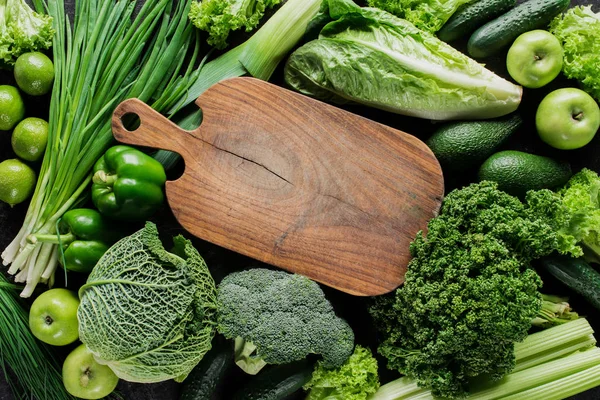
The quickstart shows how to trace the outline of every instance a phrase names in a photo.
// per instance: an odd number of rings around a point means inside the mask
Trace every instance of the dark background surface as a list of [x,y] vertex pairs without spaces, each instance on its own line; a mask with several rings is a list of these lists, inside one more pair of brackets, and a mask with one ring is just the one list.
[[[543,89],[534,90],[526,90],[520,111],[526,122],[525,126],[517,133],[505,147],[553,157],[569,161],[575,171],[585,166],[600,173],[600,158],[597,153],[600,148],[600,134],[590,144],[583,149],[567,152],[551,149],[539,140],[536,133],[534,119],[536,107],[546,94],[559,87],[576,86],[576,83],[560,78]],[[328,297],[334,305],[339,315],[349,321],[356,334],[356,342],[365,345],[370,345],[375,351],[376,335],[367,312],[367,300],[347,295],[332,289],[324,288]],[[244,268],[260,266],[258,262],[194,238],[194,243],[207,262],[216,281],[220,281],[228,273]],[[436,128],[436,124],[429,121],[400,116],[356,106],[346,108],[351,111],[402,130],[424,139]],[[118,389],[124,398],[133,400],[176,399],[180,387],[172,381],[155,384],[144,385],[121,382]],[[0,201],[0,250],[4,248],[16,234],[22,223],[27,205],[19,205],[12,209]],[[571,303],[575,310],[587,316],[597,331],[600,331],[600,318],[597,311],[588,306],[582,298],[569,293],[549,279],[545,279],[544,292],[571,296]],[[175,220],[166,206],[153,220],[157,223],[161,234],[166,238],[182,233],[189,237]],[[48,96],[40,98],[26,97],[27,112],[25,116],[35,116],[47,119],[49,101]],[[10,132],[0,132],[0,161],[15,157],[10,145]],[[504,65],[505,53],[486,61],[487,67],[500,75],[509,78]],[[228,377],[227,383],[228,389],[236,389],[247,377],[235,369]],[[463,176],[459,179],[447,180],[448,189],[475,181],[475,174]],[[600,399],[600,387],[572,398],[579,400]],[[4,378],[0,376],[0,400],[13,400]],[[385,369],[384,363],[379,363],[383,383],[398,376]],[[572,5],[595,4],[595,11],[600,11],[600,0],[572,0]],[[0,70],[0,84],[15,84],[10,74]],[[82,282],[82,278],[70,274],[68,287],[75,288]],[[275,73],[272,82],[282,83],[281,68]],[[74,0],[66,0],[67,7],[72,16]],[[58,350],[65,356],[75,345]],[[231,396],[226,391],[222,398],[227,400]],[[241,35],[236,41],[243,41]],[[459,43],[459,49],[464,50]],[[39,164],[32,167],[39,168]]]

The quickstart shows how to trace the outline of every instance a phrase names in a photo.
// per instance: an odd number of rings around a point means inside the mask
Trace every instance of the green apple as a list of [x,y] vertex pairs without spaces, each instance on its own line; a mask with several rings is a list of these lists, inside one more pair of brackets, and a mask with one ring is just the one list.
[[35,337],[42,341],[51,345],[62,346],[70,344],[74,342],[78,339],[78,326],[77,311],[79,304],[79,299],[75,293],[66,289],[51,289],[40,295],[33,303],[30,310],[29,319],[29,325],[31,330]]
[[510,75],[516,82],[527,88],[539,88],[546,85],[556,78],[562,69],[564,52],[560,42],[556,37],[547,31],[541,30],[534,30],[526,33],[519,36],[508,51],[507,60],[507,68]]
[[114,391],[119,381],[119,379],[108,366],[99,364],[86,346],[83,344],[73,350],[67,357],[63,365],[63,383],[67,391],[73,396],[84,399],[99,399],[107,396]]
[[574,88],[564,88],[553,91],[544,98],[538,108],[536,115],[536,128],[541,139],[550,146],[563,150],[569,150],[583,147],[593,139],[600,126],[600,108],[594,99],[584,91]]

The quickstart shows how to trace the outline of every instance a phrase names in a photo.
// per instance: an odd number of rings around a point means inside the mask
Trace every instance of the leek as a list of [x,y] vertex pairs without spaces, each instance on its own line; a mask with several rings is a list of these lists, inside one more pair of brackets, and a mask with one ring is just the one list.
[[158,111],[176,108],[177,99],[173,99],[173,94],[183,97],[199,73],[183,63],[189,49],[194,49],[194,60],[198,53],[198,37],[187,17],[190,6],[188,1],[147,0],[137,16],[133,17],[137,1],[131,0],[77,0],[73,29],[64,9],[64,0],[48,1],[46,5],[54,21],[55,34],[53,46],[55,70],[55,81],[51,99],[48,144],[35,191],[22,227],[17,236],[1,255],[5,266],[11,264],[9,273],[15,275],[15,282],[27,282],[21,297],[29,297],[39,282],[47,282],[51,287],[58,262],[57,245],[48,243],[28,243],[27,238],[32,234],[55,234],[57,222],[66,211],[82,202],[90,180],[90,172],[94,164],[112,143],[111,116],[115,107],[123,100],[133,98],[155,103]]

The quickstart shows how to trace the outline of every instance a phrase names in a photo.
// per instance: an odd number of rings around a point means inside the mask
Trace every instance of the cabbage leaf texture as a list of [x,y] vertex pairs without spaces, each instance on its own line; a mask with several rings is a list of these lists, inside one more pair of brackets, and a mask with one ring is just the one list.
[[417,117],[438,120],[495,118],[515,111],[520,104],[522,88],[503,79],[429,33],[420,30],[410,23],[378,9],[358,7],[349,0],[329,0],[329,11],[332,21],[325,25],[318,38],[302,46],[291,55],[285,67],[285,77],[287,84],[297,91],[318,99],[340,104],[358,103],[400,114]]
[[173,253],[166,252],[161,242],[155,225],[148,222],[145,228],[118,242],[105,253],[79,292],[81,301],[78,311],[80,340],[90,349],[99,363],[109,366],[119,378],[132,382],[149,383],[172,379],[182,381],[210,349],[216,326],[216,290],[214,282],[204,261],[189,241],[180,236],[174,238],[175,247]]

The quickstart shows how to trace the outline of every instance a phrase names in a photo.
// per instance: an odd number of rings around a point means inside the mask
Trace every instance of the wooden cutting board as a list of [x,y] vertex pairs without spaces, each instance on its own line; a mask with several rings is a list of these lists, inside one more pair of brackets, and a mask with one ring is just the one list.
[[[354,295],[378,295],[391,291],[403,283],[407,264],[410,258],[409,245],[418,231],[426,228],[428,220],[437,214],[444,192],[442,172],[437,160],[425,144],[413,136],[260,80],[249,78],[234,78],[215,85],[198,98],[197,105],[203,110],[203,123],[196,131],[184,131],[138,100],[127,100],[116,109],[113,119],[113,134],[119,142],[175,151],[186,161],[183,177],[165,184],[168,202],[180,224],[195,236],[259,260],[308,277],[324,284]],[[122,118],[129,113],[140,117],[140,126],[133,132],[124,129]]]

